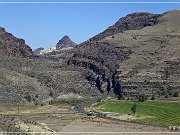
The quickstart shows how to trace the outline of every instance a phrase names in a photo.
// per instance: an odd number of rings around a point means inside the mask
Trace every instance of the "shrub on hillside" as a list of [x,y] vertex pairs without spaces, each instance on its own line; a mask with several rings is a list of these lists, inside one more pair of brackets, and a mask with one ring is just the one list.
[[175,97],[179,97],[179,92],[177,91],[175,91],[173,95]]
[[131,108],[131,110],[135,116],[137,106],[135,102]]
[[138,97],[138,101],[141,102],[145,102],[147,100],[147,96],[143,93],[144,94],[139,94]]
[[166,97],[164,98],[168,98],[168,94],[164,96]]
[[53,92],[51,90],[49,96],[52,97],[53,96]]
[[24,98],[30,103],[32,99],[31,100],[31,96],[28,92]]
[[155,95],[152,95],[151,99],[149,100],[155,100]]

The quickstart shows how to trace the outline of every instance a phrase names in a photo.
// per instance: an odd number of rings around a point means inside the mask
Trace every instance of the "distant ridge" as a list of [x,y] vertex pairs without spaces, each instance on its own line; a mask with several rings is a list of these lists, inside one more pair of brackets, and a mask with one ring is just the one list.
[[84,42],[80,45],[86,44],[90,42],[97,41],[109,36],[122,32],[128,30],[138,30],[143,28],[147,26],[152,26],[157,24],[158,22],[158,17],[162,16],[158,14],[154,14],[145,12],[137,12],[135,13],[129,14],[126,16],[121,18],[113,25],[107,28],[106,30],[91,38],[87,41]]
[[43,47],[33,50],[35,51],[33,51],[35,55],[38,55],[49,54],[53,52],[60,51],[69,50],[74,48],[77,44],[72,41],[69,37],[69,36],[66,35],[61,38],[63,39],[60,39],[58,43],[54,46],[50,48],[41,48]]

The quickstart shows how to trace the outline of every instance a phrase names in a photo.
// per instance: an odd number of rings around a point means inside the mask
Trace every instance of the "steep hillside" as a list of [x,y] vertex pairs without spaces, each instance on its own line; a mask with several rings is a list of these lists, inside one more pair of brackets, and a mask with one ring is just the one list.
[[15,37],[10,33],[6,32],[4,28],[0,27],[0,52],[1,54],[5,54],[9,56],[13,56],[28,57],[32,57],[32,52],[31,48],[27,45],[26,45],[24,40],[22,39],[17,38]]
[[58,62],[46,60],[38,59],[26,59],[15,57],[9,57],[4,55],[0,55],[0,105],[10,105],[27,104],[30,96],[30,104],[41,103],[41,101],[50,99],[55,98],[63,94],[67,94],[71,93],[76,94],[87,97],[94,96],[98,95],[98,91],[94,85],[89,83],[82,74],[87,72],[83,69],[79,68],[68,67],[62,63],[58,61]]
[[[72,67],[68,67],[62,61],[60,57],[56,57],[49,55],[45,55],[41,57],[32,54],[32,51],[30,47],[26,45],[24,40],[19,39],[8,33],[2,28],[0,30],[0,74],[0,105],[20,105],[29,103],[30,104],[41,104],[42,101],[47,100],[51,100],[63,94],[68,94],[70,93],[86,97],[95,96],[99,93],[94,84],[90,84],[83,75],[87,73],[84,69]],[[71,44],[69,45],[62,46],[62,49],[58,50],[58,52],[64,53],[69,46],[72,46],[70,38],[63,38],[64,44],[67,43]],[[34,51],[37,53],[45,49],[40,48]],[[32,59],[25,59],[30,58]]]
[[[180,45],[179,47],[180,39],[180,10],[176,10],[165,13],[161,15],[155,15],[155,17],[152,17],[152,14],[149,14],[151,17],[147,18],[146,22],[151,22],[152,18],[157,18],[152,22],[159,22],[157,23],[152,23],[152,25],[144,25],[144,22],[141,26],[134,28],[128,27],[125,32],[123,27],[121,32],[107,37],[106,31],[102,33],[100,38],[96,38],[96,42],[88,42],[81,46],[76,48],[73,53],[73,56],[69,59],[68,64],[73,65],[84,67],[89,70],[93,71],[96,76],[91,75],[87,75],[87,80],[91,82],[96,82],[96,86],[102,92],[113,93],[112,90],[119,98],[128,97],[134,97],[138,95],[138,93],[144,93],[149,95],[149,99],[153,94],[157,97],[163,97],[172,96],[175,91],[180,92]],[[125,20],[129,15],[124,18],[121,18],[114,26]],[[138,14],[141,16],[141,13],[134,13],[129,16],[134,15],[138,18]],[[110,33],[114,30],[109,29]]]

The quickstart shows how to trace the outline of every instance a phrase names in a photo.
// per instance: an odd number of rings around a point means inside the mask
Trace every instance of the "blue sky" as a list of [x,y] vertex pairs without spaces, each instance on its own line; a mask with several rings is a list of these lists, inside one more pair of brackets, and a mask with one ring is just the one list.
[[[47,48],[55,45],[62,36],[69,35],[74,42],[80,43],[101,32],[111,25],[112,25],[120,18],[130,13],[135,12],[141,12],[162,13],[171,10],[176,9],[180,9],[180,4],[0,4],[0,26],[5,28],[9,32],[17,37],[25,39],[26,43],[33,49],[35,49],[41,46]],[[37,0],[40,1],[51,1],[49,0]],[[100,1],[111,1],[109,0],[97,0]],[[158,1],[169,1],[167,0],[155,0]],[[16,1],[14,0],[5,0],[8,1]],[[68,0],[71,1],[78,1],[76,0]],[[134,0],[127,0],[130,1],[136,1]],[[1,3],[4,0],[0,0]],[[24,0],[17,0],[22,1]],[[77,0],[82,1],[84,0]],[[142,1],[144,0],[137,0]],[[172,0],[177,1],[179,0]],[[55,0],[53,1],[59,1]],[[90,0],[88,1],[94,1]],[[115,0],[113,1],[119,1]],[[154,1],[150,0],[148,1]]]

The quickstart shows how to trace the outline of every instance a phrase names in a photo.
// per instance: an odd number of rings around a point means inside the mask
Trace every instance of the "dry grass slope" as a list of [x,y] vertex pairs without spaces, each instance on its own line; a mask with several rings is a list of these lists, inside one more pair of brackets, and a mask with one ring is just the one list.
[[[179,46],[180,38],[180,27],[178,27],[180,22],[180,11],[176,10],[178,11],[173,11],[165,13],[160,19],[158,25],[146,27],[140,30],[132,30],[117,34],[112,37],[108,37],[102,40],[103,42],[107,42],[111,44],[115,44],[121,46],[127,47],[131,49],[133,53],[129,57],[126,61],[120,62],[118,63],[119,79],[122,84],[128,85],[129,82],[131,82],[132,86],[136,83],[146,82],[153,83],[159,83],[165,86],[161,86],[165,91],[169,89],[172,90],[180,90],[180,44]],[[148,91],[151,92],[153,91]]]
[[[39,103],[44,100],[57,97],[62,94],[75,93],[84,96],[90,96],[88,95],[94,96],[98,94],[98,92],[94,86],[88,83],[82,75],[83,70],[79,69],[76,69],[72,67],[70,68],[60,62],[49,61],[47,60],[27,59],[11,57],[1,55],[0,60],[0,104],[7,104],[12,105],[21,103],[22,104],[26,104],[28,100],[24,98],[30,95],[31,99],[31,103]],[[50,94],[52,90],[52,95]]]

